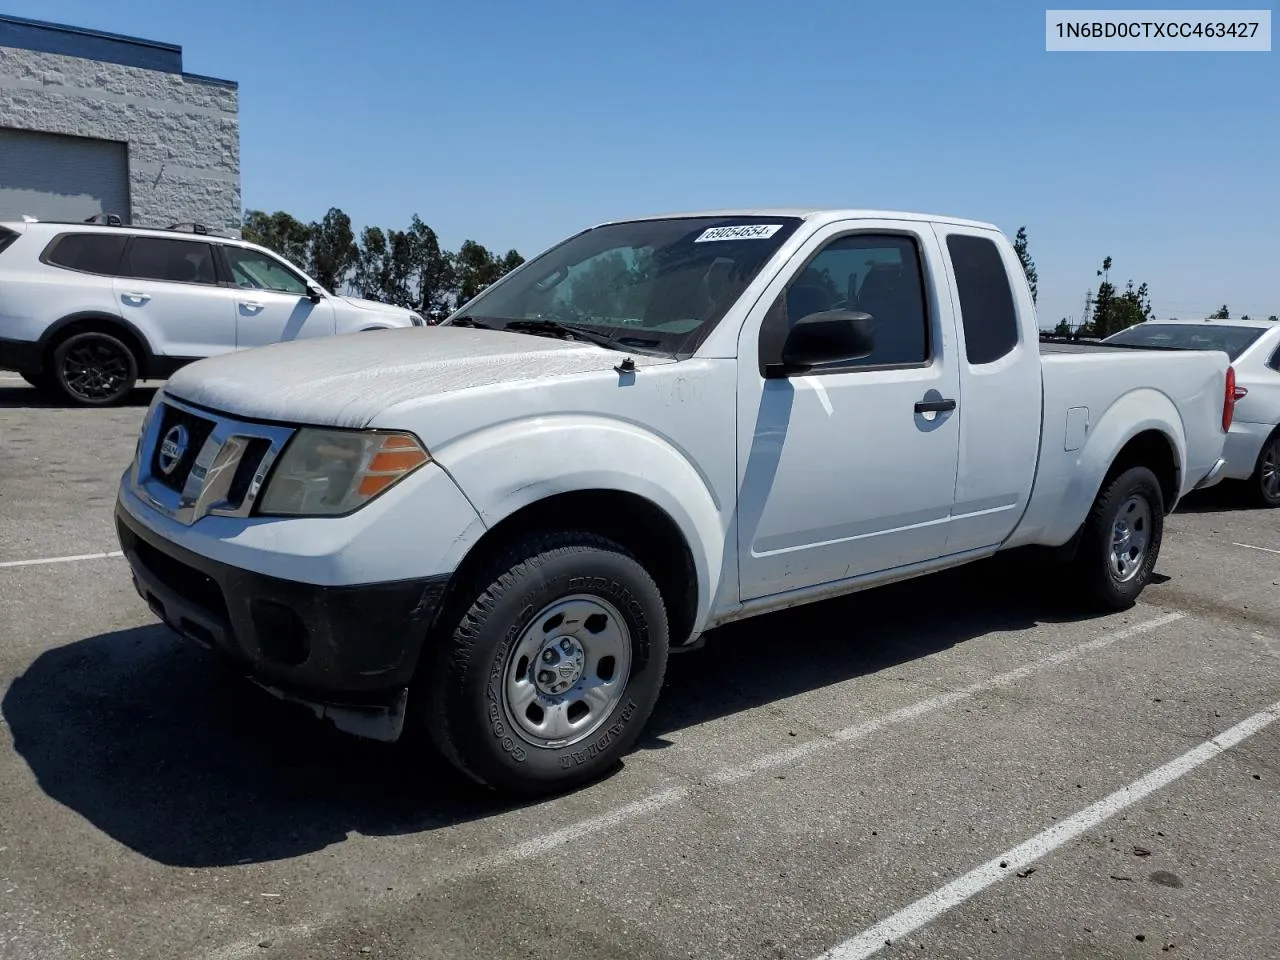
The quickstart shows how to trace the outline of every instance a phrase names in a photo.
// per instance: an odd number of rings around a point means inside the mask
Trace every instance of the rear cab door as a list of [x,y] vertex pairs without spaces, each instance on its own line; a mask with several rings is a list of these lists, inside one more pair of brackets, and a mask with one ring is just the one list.
[[[928,222],[859,219],[828,223],[807,240],[767,288],[744,322],[738,345],[738,537],[740,597],[743,602],[933,560],[946,553],[947,528],[955,487],[962,406],[938,410],[918,405],[955,402],[959,389],[955,334],[942,255]],[[778,360],[790,326],[803,315],[841,307],[872,314],[875,349],[869,357],[787,378],[765,378],[764,367]]]
[[151,335],[156,353],[176,358],[202,358],[232,351],[235,344],[235,328],[231,293],[222,280],[212,244],[208,241],[135,234],[129,240],[113,283],[114,293],[123,318]]
[[234,294],[237,350],[309,337],[332,335],[335,331],[335,315],[331,300],[323,297],[314,305],[309,298],[307,279],[283,261],[258,250],[227,244],[219,247]]

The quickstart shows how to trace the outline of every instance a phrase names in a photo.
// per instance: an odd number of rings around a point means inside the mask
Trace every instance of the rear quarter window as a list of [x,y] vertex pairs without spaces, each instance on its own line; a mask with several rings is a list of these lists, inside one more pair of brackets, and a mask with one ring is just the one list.
[[101,233],[87,234],[70,234],[55,238],[42,259],[49,264],[81,272],[105,275],[113,275],[116,271],[127,240],[126,236]]
[[5,227],[0,227],[0,252],[2,252],[17,239],[19,235],[17,232]]
[[988,238],[954,233],[947,238],[947,247],[955,274],[968,362],[974,366],[994,362],[1012,351],[1018,342],[1018,324],[1012,291],[1000,249]]

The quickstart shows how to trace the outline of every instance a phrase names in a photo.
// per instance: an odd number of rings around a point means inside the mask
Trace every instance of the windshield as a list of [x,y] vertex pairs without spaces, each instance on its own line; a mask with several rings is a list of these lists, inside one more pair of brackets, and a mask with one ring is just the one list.
[[1147,322],[1128,328],[1104,340],[1106,344],[1190,350],[1212,350],[1225,352],[1233,362],[1265,332],[1260,328],[1223,325],[1215,323],[1195,324],[1162,324]]
[[550,332],[556,323],[577,326],[601,335],[603,345],[676,355],[691,354],[800,223],[799,217],[675,217],[613,224],[586,231],[554,247],[484,293],[449,323],[472,321],[483,326]]

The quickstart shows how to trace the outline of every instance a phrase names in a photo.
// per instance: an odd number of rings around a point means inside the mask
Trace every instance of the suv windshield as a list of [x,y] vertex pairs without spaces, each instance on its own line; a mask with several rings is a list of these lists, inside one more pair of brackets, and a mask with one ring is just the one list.
[[1225,352],[1233,362],[1265,332],[1260,328],[1225,325],[1216,323],[1192,324],[1164,324],[1147,322],[1130,327],[1101,342],[1112,345],[1192,350],[1211,350]]
[[543,334],[573,336],[573,326],[589,332],[591,340],[615,347],[675,355],[690,355],[707,336],[764,265],[801,223],[800,218],[755,216],[671,218],[611,224],[587,230],[550,249],[486,291],[449,322]]

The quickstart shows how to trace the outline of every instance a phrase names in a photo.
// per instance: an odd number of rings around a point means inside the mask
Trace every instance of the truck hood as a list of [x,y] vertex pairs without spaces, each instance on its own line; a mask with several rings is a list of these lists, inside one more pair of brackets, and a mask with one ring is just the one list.
[[[235,416],[290,423],[357,428],[367,426],[375,416],[398,404],[435,395],[516,382],[605,371],[620,363],[627,354],[583,343],[498,331],[449,326],[399,328],[293,341],[203,359],[181,369],[164,386],[165,392],[185,401]],[[637,366],[674,362],[667,359],[631,354]]]

